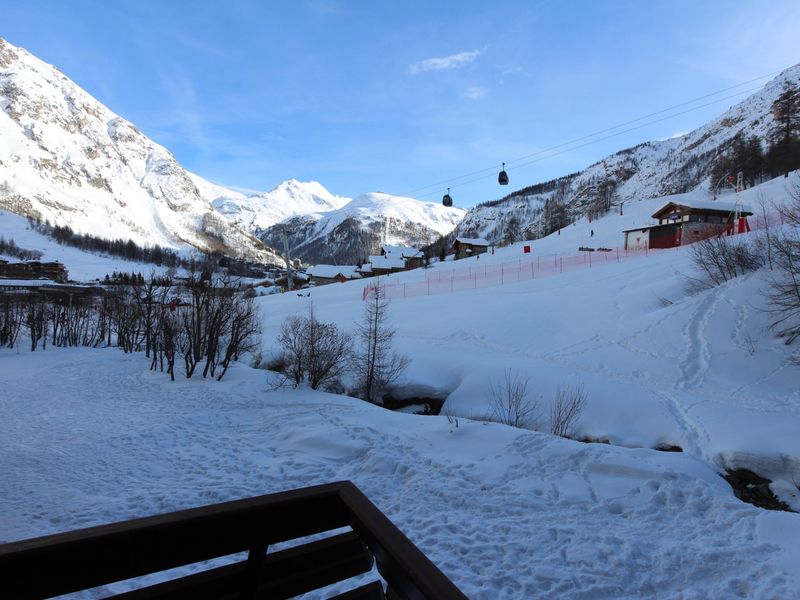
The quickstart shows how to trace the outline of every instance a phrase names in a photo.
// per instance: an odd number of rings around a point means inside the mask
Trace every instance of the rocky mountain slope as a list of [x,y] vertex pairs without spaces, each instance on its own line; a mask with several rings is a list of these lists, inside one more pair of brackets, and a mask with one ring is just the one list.
[[150,140],[131,123],[116,115],[52,66],[0,38],[0,207],[22,215],[48,219],[52,224],[67,225],[76,231],[110,239],[130,239],[141,245],[221,252],[263,262],[280,262],[279,256],[259,240],[214,210],[210,198],[214,186],[188,173],[165,148]]
[[732,140],[738,135],[755,136],[766,149],[768,136],[776,124],[773,108],[776,99],[787,87],[800,87],[800,65],[795,65],[778,75],[761,89],[704,126],[680,137],[644,143],[618,152],[578,172],[550,181],[527,187],[496,201],[484,203],[471,209],[453,234],[469,237],[480,236],[496,242],[513,241],[524,238],[531,239],[547,233],[547,221],[560,218],[553,214],[554,206],[563,207],[561,217],[566,221],[593,213],[600,214],[610,207],[616,209],[623,203],[700,189],[708,195],[710,169],[716,158],[729,150]]
[[421,247],[452,231],[464,216],[465,210],[453,207],[447,208],[437,203],[425,202],[410,198],[376,192],[362,195],[336,210],[292,217],[258,233],[265,242],[281,248],[284,232],[288,232],[292,256],[311,263],[353,264],[366,259],[367,255],[379,253],[380,245],[385,244]]

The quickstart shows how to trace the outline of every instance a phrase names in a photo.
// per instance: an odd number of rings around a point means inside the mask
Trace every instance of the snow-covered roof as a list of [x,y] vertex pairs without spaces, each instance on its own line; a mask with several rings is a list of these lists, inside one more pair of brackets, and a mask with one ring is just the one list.
[[372,265],[373,268],[384,269],[405,269],[405,261],[403,258],[397,257],[374,255],[369,256],[369,261]]
[[486,239],[480,238],[471,238],[457,237],[455,241],[460,243],[465,244],[476,246],[489,246],[490,244]]
[[411,258],[423,258],[423,251],[410,247],[384,245],[382,248],[386,255],[390,255],[394,257]]
[[359,271],[363,273],[372,273],[372,265],[369,263],[365,263],[359,267]]
[[0,287],[15,287],[19,286],[32,287],[50,286],[55,287],[80,287],[82,286],[69,285],[65,285],[54,281],[50,279],[10,279],[0,278]]
[[[700,210],[712,210],[724,212],[734,212],[736,206],[735,202],[723,201],[717,201],[710,199],[704,199],[694,199],[675,201],[671,201],[662,206],[659,210],[654,213],[653,218],[670,205],[680,206]],[[753,214],[752,208],[748,205],[742,204],[740,208],[742,212]]]
[[359,278],[358,267],[354,265],[339,265],[319,264],[311,267],[305,272],[312,277],[330,278],[332,279],[338,277],[340,274],[349,279]]

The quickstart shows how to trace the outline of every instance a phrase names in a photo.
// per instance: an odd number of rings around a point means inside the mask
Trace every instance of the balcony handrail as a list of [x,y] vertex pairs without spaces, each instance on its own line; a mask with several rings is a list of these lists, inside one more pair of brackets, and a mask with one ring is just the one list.
[[[238,591],[240,597],[258,597],[265,573],[274,573],[276,563],[264,560],[282,553],[266,553],[268,546],[349,526],[375,559],[378,571],[387,584],[389,597],[428,600],[465,599],[463,594],[350,480],[332,483],[146,517],[0,545],[0,587],[8,598],[45,598],[92,588],[246,551],[249,558],[238,567],[219,568],[237,589],[225,589],[225,598]],[[318,547],[320,543],[311,543],[309,551],[322,551]],[[199,577],[194,575],[185,579],[188,586]],[[215,569],[200,573],[212,578]],[[371,564],[361,560],[367,572]]]

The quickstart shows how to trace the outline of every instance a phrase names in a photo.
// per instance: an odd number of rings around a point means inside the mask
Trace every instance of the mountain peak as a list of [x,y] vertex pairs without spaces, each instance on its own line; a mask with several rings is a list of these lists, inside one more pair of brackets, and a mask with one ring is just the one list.
[[235,253],[266,262],[277,262],[279,258],[256,239],[218,215],[199,187],[212,186],[187,172],[167,149],[153,142],[131,123],[117,115],[52,66],[3,40],[0,44],[0,141],[0,207],[22,215],[46,219],[55,224],[70,226],[73,230],[110,239],[130,239],[143,246],[159,245],[172,248]]

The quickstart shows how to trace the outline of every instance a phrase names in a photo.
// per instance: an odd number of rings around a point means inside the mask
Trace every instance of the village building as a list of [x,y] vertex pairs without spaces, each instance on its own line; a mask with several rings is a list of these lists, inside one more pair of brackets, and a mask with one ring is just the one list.
[[38,279],[46,279],[59,282],[66,282],[68,278],[68,273],[64,265],[59,262],[52,262],[30,261],[14,263],[4,261],[0,263],[0,278],[33,280]]
[[374,275],[371,263],[367,262],[357,268],[359,273],[362,277],[370,277]]
[[319,264],[311,267],[306,270],[306,274],[310,277],[310,282],[314,285],[324,285],[356,279],[360,279],[362,276],[358,271],[358,266],[352,265],[337,265]]
[[653,214],[652,218],[657,220],[658,224],[624,230],[625,238],[624,246],[626,250],[670,248],[689,244],[718,235],[749,231],[749,227],[746,218],[754,213],[749,207],[740,205],[739,210],[740,222],[734,223],[736,207],[734,203],[709,200],[670,201]]
[[12,279],[0,278],[0,295],[18,296],[22,295],[35,296],[65,303],[82,298],[90,298],[102,295],[106,292],[101,286],[93,285],[65,284],[48,279]]
[[410,247],[385,245],[381,247],[381,255],[393,258],[401,257],[405,262],[405,267],[407,270],[417,268],[423,266],[425,257],[423,251]]
[[[310,278],[305,272],[299,271],[292,271],[292,290],[299,289],[308,285]],[[289,289],[288,277],[285,270],[283,270],[280,276],[274,280],[274,285],[287,289]]]
[[452,248],[455,254],[456,259],[466,258],[487,252],[490,245],[488,241],[482,238],[467,238],[459,237],[454,240]]
[[404,271],[406,268],[406,261],[401,257],[394,257],[391,255],[369,255],[368,260],[371,266],[371,271],[373,275],[385,275],[394,272]]

